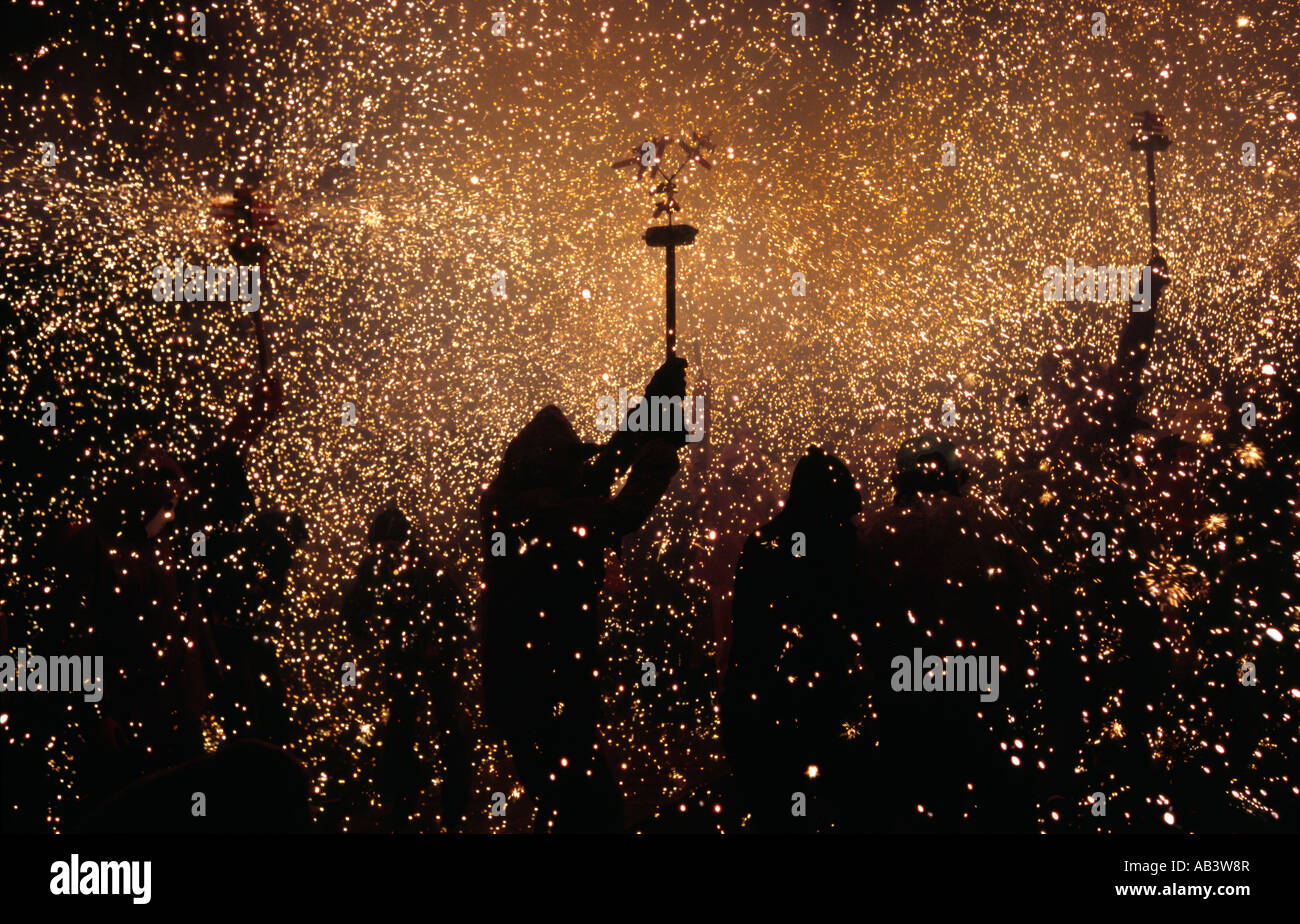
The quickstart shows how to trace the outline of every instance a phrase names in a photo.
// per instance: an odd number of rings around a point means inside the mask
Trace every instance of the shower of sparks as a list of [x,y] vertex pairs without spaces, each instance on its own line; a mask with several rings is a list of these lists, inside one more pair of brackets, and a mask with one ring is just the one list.
[[[478,590],[478,497],[510,439],[541,405],[555,402],[594,440],[596,398],[646,381],[662,348],[662,266],[642,240],[652,183],[607,165],[651,138],[709,133],[713,168],[681,174],[683,215],[701,234],[678,258],[678,348],[708,406],[708,445],[688,448],[675,485],[631,545],[628,591],[608,594],[607,649],[607,742],[632,815],[673,814],[679,798],[721,775],[709,607],[726,598],[742,539],[775,511],[800,452],[815,441],[849,461],[871,511],[887,505],[896,447],[934,428],[945,399],[958,413],[952,435],[973,471],[971,492],[992,506],[1055,424],[1051,384],[1038,381],[1039,360],[1055,348],[1078,370],[1108,362],[1126,308],[1116,303],[1044,303],[1040,275],[1049,264],[1138,264],[1148,255],[1144,164],[1126,146],[1131,112],[1158,106],[1176,142],[1159,156],[1160,247],[1173,272],[1147,377],[1145,452],[1169,434],[1188,445],[1178,490],[1144,490],[1114,529],[1125,580],[1091,588],[1086,553],[1025,541],[1055,580],[1081,587],[1068,628],[1101,707],[1078,721],[1076,762],[1100,780],[1113,749],[1145,746],[1179,771],[1210,774],[1225,795],[1264,819],[1296,811],[1297,683],[1295,456],[1278,452],[1300,336],[1298,17],[1292,2],[1136,2],[1109,17],[1105,39],[1060,4],[939,2],[876,9],[806,3],[808,37],[791,36],[789,4],[697,2],[216,2],[205,5],[207,36],[191,36],[190,6],[144,1],[34,6],[23,0],[5,11],[42,24],[47,44],[8,57],[0,74],[0,316],[6,449],[0,453],[0,528],[6,612],[52,621],[36,547],[61,519],[81,517],[143,433],[179,459],[202,450],[251,388],[257,355],[251,322],[230,305],[155,303],[149,271],[159,263],[230,264],[213,198],[253,181],[284,224],[263,285],[262,312],[289,403],[250,455],[249,478],[260,507],[301,512],[311,536],[295,556],[284,605],[270,624],[301,736],[289,748],[310,770],[319,817],[350,830],[374,796],[374,741],[385,703],[376,683],[341,692],[338,665],[365,660],[340,626],[339,605],[375,509],[398,502],[446,557],[472,602]],[[497,819],[481,809],[495,790],[520,798],[506,752],[478,710],[469,830],[527,830],[524,812]],[[1104,520],[1116,483],[1068,490],[1069,472],[1047,463],[1031,503],[1074,530]],[[1132,634],[1185,657],[1187,670],[1155,691],[1126,691],[1105,658]],[[67,740],[42,741],[63,788],[38,809],[57,831],[77,779]],[[1275,432],[1223,442],[1248,398]],[[1112,713],[1149,694],[1153,726],[1127,734]],[[1222,692],[1244,658],[1260,663],[1260,686]],[[239,716],[215,716],[204,732],[211,745],[240,728]],[[1177,550],[1137,561],[1140,533]],[[463,678],[469,702],[479,703],[479,668],[472,655]],[[635,684],[643,659],[662,665],[655,689]],[[58,404],[58,428],[39,429],[40,401]],[[437,830],[432,790],[414,824]],[[342,402],[356,403],[358,425],[341,425]],[[1189,825],[1189,806],[1174,803],[1167,820]],[[1109,795],[1142,785],[1114,774]],[[1259,151],[1256,167],[1241,165],[1243,142]],[[506,11],[505,35],[493,35],[493,11]],[[0,716],[10,744],[26,730]],[[1230,565],[1259,557],[1277,568]],[[354,141],[356,167],[338,163]]]

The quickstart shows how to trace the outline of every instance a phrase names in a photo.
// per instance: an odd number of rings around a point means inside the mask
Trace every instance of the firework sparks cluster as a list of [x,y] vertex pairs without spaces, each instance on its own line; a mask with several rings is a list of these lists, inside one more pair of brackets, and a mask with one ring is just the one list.
[[[1097,706],[1060,720],[1080,785],[1038,811],[1044,828],[1068,814],[1085,828],[1136,825],[1133,813],[1090,818],[1079,802],[1099,787],[1181,825],[1186,807],[1130,769],[1137,753],[1177,778],[1194,773],[1260,820],[1294,817],[1300,788],[1285,764],[1300,736],[1300,626],[1293,387],[1300,330],[1298,17],[1293,3],[1130,3],[1094,35],[1090,13],[1052,4],[939,2],[877,9],[803,3],[808,35],[791,35],[791,5],[707,2],[482,4],[224,2],[207,6],[201,36],[189,7],[123,0],[115,4],[12,6],[48,37],[7,57],[0,81],[0,240],[4,253],[0,533],[11,646],[57,624],[40,544],[68,520],[84,519],[142,440],[180,460],[205,452],[254,388],[258,348],[251,319],[230,304],[155,302],[150,271],[159,264],[230,265],[229,229],[211,203],[239,187],[254,187],[277,215],[260,308],[286,405],[248,452],[246,473],[258,510],[300,516],[306,531],[279,596],[252,614],[275,647],[296,732],[286,747],[310,771],[320,822],[355,831],[383,808],[374,776],[386,701],[363,651],[338,615],[377,509],[399,504],[459,587],[472,633],[481,562],[478,501],[511,438],[548,402],[564,408],[583,439],[596,439],[596,400],[645,383],[662,353],[663,266],[641,238],[653,209],[652,179],[609,167],[648,139],[709,133],[712,169],[683,171],[675,195],[700,236],[678,255],[678,353],[689,360],[692,392],[707,397],[708,433],[624,556],[624,582],[606,593],[606,741],[627,800],[641,819],[698,809],[720,830],[738,823],[708,798],[685,804],[724,772],[715,698],[720,637],[712,613],[727,605],[743,539],[776,512],[802,450],[814,442],[846,459],[861,485],[867,520],[888,506],[898,445],[938,430],[945,400],[956,410],[950,437],[973,473],[968,491],[1042,567],[1058,622],[1032,641],[1069,650]],[[1063,263],[1137,265],[1148,258],[1144,164],[1126,147],[1132,111],[1159,106],[1175,140],[1159,157],[1160,251],[1171,267],[1130,456],[1072,468],[1061,404],[1097,387],[1089,374],[1113,358],[1127,306],[1043,301],[1042,268]],[[524,805],[506,747],[485,729],[473,645],[457,672],[475,735],[468,830],[527,830],[527,812],[487,813],[492,792]],[[43,756],[53,781],[47,792],[5,795],[6,807],[59,831],[79,793],[73,712],[65,732],[35,735],[5,709],[2,737]],[[431,778],[410,825],[439,830],[438,749],[419,754]],[[1146,663],[1132,652],[1170,652],[1177,677],[1133,688]],[[205,732],[211,746],[239,732],[246,710],[213,708]],[[1107,573],[1088,552],[1095,529],[1113,541]],[[1259,686],[1230,690],[1243,659],[1258,664]],[[657,687],[638,685],[645,660],[661,665]],[[361,666],[357,688],[339,686],[344,662]],[[1259,408],[1258,430],[1242,428],[1240,405]],[[42,401],[57,406],[57,427],[41,427]]]

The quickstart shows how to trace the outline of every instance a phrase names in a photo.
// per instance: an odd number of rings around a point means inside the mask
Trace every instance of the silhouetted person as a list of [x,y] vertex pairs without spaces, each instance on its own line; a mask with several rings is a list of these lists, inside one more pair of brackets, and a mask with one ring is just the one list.
[[754,431],[742,427],[708,470],[708,490],[701,495],[694,531],[697,535],[690,573],[692,582],[707,589],[712,615],[711,633],[717,674],[721,678],[728,666],[732,633],[734,590],[736,566],[747,540],[770,515],[780,493],[772,489],[765,457],[765,447]]
[[88,766],[81,795],[93,801],[144,773],[202,753],[202,720],[209,706],[205,667],[215,655],[208,624],[201,617],[203,564],[208,559],[189,554],[192,529],[235,525],[252,503],[243,468],[243,453],[278,410],[282,394],[276,381],[264,374],[252,400],[238,408],[229,426],[208,450],[184,466],[153,445],[139,448],[121,476],[98,499],[89,522],[70,524],[56,542],[58,633],[71,650],[104,657],[104,691],[94,728],[83,743]]
[[381,754],[380,785],[386,806],[393,810],[396,827],[401,830],[416,803],[426,776],[420,765],[416,744],[436,734],[443,766],[442,807],[445,826],[450,831],[458,830],[470,795],[470,728],[460,680],[468,632],[464,599],[453,583],[445,563],[414,536],[409,519],[395,506],[381,509],[372,520],[367,539],[371,550],[362,560],[344,602],[344,620],[354,639],[377,642],[382,660],[382,681],[389,712]]
[[[1050,403],[1037,448],[1007,480],[1001,497],[1030,539],[1029,549],[1052,581],[1050,644],[1039,649],[1055,666],[1042,672],[1042,682],[1053,688],[1061,714],[1089,715],[1099,724],[1102,706],[1136,737],[1161,721],[1160,698],[1170,689],[1171,669],[1178,668],[1180,646],[1163,641],[1167,631],[1152,597],[1133,593],[1145,565],[1166,536],[1149,518],[1160,511],[1150,503],[1155,492],[1186,494],[1191,488],[1180,468],[1192,463],[1187,450],[1168,439],[1140,452],[1134,435],[1153,427],[1139,412],[1143,382],[1170,277],[1167,261],[1154,252],[1151,256],[1150,311],[1134,311],[1127,303],[1113,361],[1108,365],[1086,361],[1077,353],[1059,348],[1039,359],[1039,371]],[[1139,761],[1142,749],[1124,747],[1115,758]],[[1123,690],[1119,705],[1106,704],[1110,694]],[[1100,774],[1115,760],[1109,756],[1096,767]],[[1105,547],[1102,556],[1093,553],[1099,535]],[[1086,662],[1088,682],[1079,667]]]
[[214,535],[209,541],[208,560],[224,565],[211,583],[211,596],[205,601],[216,657],[209,666],[209,684],[214,694],[213,712],[222,717],[224,733],[228,736],[249,736],[277,744],[288,743],[295,735],[286,700],[287,694],[276,651],[277,634],[286,615],[285,586],[295,551],[307,538],[306,525],[298,514],[277,509],[260,511],[249,524],[228,536]]
[[71,525],[59,546],[61,576],[55,590],[68,649],[104,658],[103,694],[93,732],[87,736],[83,794],[93,800],[146,772],[201,753],[200,718],[203,703],[202,670],[190,642],[196,635],[179,603],[175,560],[164,533],[171,525],[182,474],[176,463],[159,454],[144,454],[101,497],[90,522]]
[[[852,788],[858,784],[849,755],[861,715],[861,682],[856,663],[864,608],[855,521],[863,503],[854,479],[842,461],[812,446],[796,466],[784,509],[747,541],[737,566],[730,657],[722,695],[722,736],[728,759],[756,830],[827,830],[833,822],[848,823]],[[796,793],[802,794],[807,814],[794,814]]]
[[[597,737],[600,702],[598,643],[601,628],[598,597],[605,577],[605,555],[645,521],[678,469],[677,451],[685,432],[619,430],[605,447],[582,443],[560,409],[545,406],[507,447],[500,470],[481,500],[484,557],[483,638],[485,696],[489,719],[506,739],[524,788],[538,803],[538,831],[608,831],[622,828],[621,795],[599,751]],[[685,360],[673,359],[663,365],[645,388],[645,397],[682,397],[685,385]],[[617,494],[610,496],[615,479],[627,470],[627,481]]]
[[1129,479],[1127,451],[1134,433],[1150,426],[1137,412],[1144,390],[1141,380],[1153,347],[1161,299],[1171,280],[1166,260],[1154,252],[1150,260],[1152,282],[1149,311],[1132,311],[1129,305],[1112,364],[1103,368],[1092,368],[1071,351],[1055,350],[1041,357],[1038,364],[1042,385],[1053,404],[1048,424],[1036,434],[1042,439],[1041,448],[1030,454],[1021,470],[1012,474],[1002,496],[1050,546],[1059,541],[1063,524],[1058,514],[1043,510],[1039,500],[1047,489],[1058,489],[1063,483],[1085,495],[1095,494],[1097,485],[1113,481],[1114,475]]
[[[865,731],[877,741],[870,771],[862,774],[871,827],[886,830],[1034,830],[1036,791],[1048,785],[1031,778],[1031,769],[1047,752],[1047,742],[1034,735],[1030,709],[1040,695],[1029,640],[1038,635],[1044,600],[1037,565],[1027,556],[1013,528],[980,502],[960,493],[967,476],[957,451],[945,442],[930,437],[904,446],[893,482],[898,491],[895,506],[872,516],[863,534],[871,627],[864,641],[864,658],[871,675],[873,713],[878,717]],[[926,658],[985,658],[983,675],[972,661],[934,672],[945,690],[925,689]],[[977,681],[993,679],[992,657],[998,658],[996,699],[986,701]]]

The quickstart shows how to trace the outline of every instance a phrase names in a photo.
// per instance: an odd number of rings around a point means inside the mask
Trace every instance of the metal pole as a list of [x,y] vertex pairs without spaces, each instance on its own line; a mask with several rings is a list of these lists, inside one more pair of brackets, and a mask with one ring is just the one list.
[[676,271],[675,262],[675,247],[670,243],[666,247],[666,359],[670,360],[674,357],[675,349],[676,307],[675,292]]
[[1148,146],[1146,153],[1148,197],[1151,243],[1155,245],[1157,232],[1157,216],[1154,162],[1154,150]]

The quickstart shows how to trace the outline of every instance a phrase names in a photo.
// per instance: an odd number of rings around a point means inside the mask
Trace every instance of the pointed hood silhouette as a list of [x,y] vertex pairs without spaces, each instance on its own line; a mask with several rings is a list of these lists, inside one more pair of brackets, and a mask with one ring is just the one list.
[[[601,590],[605,583],[607,554],[619,550],[623,537],[642,526],[679,468],[674,435],[619,430],[603,448],[582,441],[558,407],[548,404],[508,443],[498,473],[480,499],[483,545],[482,644],[484,701],[489,722],[505,737],[526,790],[539,801],[535,830],[610,831],[622,828],[621,796],[599,746],[596,729],[601,711]],[[668,362],[652,381],[683,377],[684,362]],[[671,381],[661,387],[680,395],[683,383]],[[627,479],[614,494],[615,481],[624,470]]]
[[576,489],[582,463],[598,451],[597,446],[580,441],[571,424],[558,407],[552,404],[541,409],[507,447],[495,487],[517,492],[543,488]]

